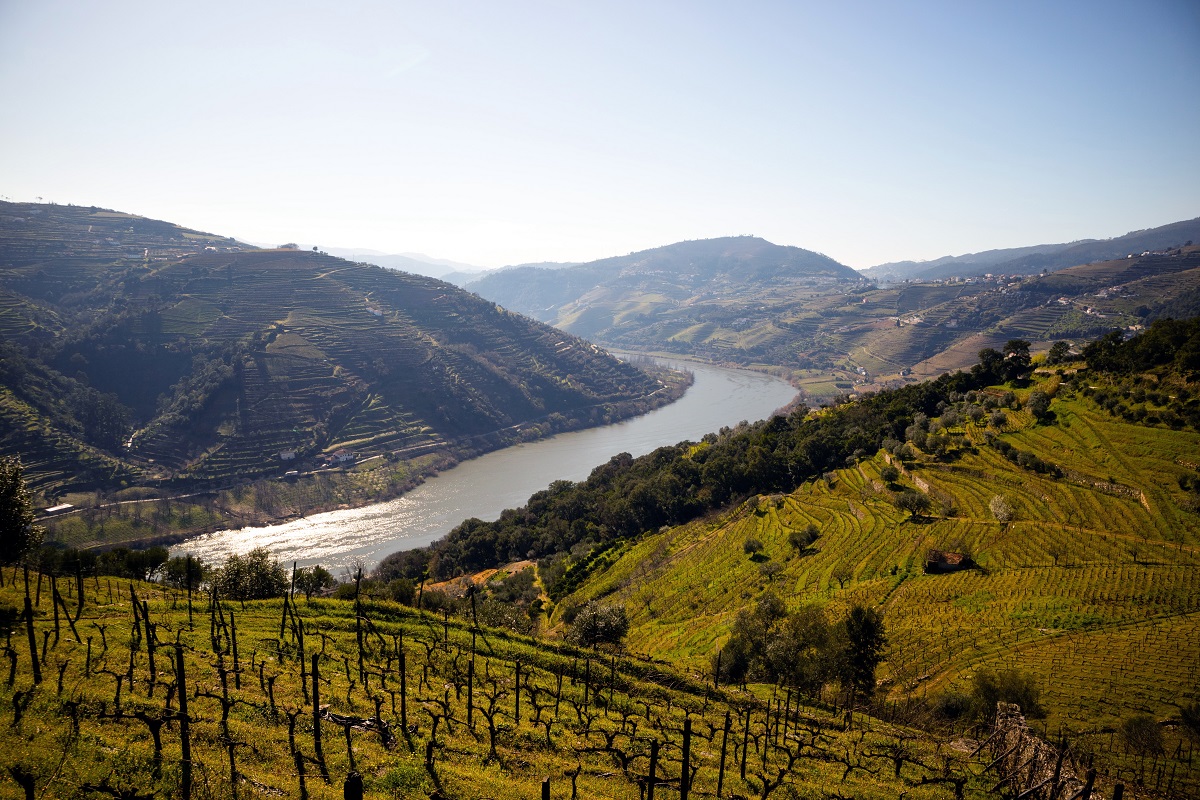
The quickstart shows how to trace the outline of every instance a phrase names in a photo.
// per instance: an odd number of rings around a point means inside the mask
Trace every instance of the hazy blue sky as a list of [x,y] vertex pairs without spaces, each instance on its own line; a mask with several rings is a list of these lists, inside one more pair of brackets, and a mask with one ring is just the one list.
[[417,252],[487,266],[539,260],[588,260],[688,239],[747,233],[825,253],[852,266],[1026,244],[1112,236],[1200,215],[1200,3],[1195,0],[931,2],[442,2],[73,2],[0,0],[0,196],[116,208],[252,241]]

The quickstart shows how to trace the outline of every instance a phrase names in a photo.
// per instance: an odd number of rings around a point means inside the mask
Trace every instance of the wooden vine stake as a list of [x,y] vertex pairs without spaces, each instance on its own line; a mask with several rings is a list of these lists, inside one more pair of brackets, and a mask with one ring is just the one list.
[[190,800],[192,784],[192,767],[190,733],[190,719],[188,709],[188,697],[183,649],[183,645],[176,645],[176,678],[179,707],[178,715],[181,744],[181,791],[183,800]]
[[320,656],[317,652],[311,656],[312,698],[312,706],[314,749],[318,765],[323,779],[327,784],[331,782],[323,751],[321,733],[320,690],[319,660]]
[[719,763],[716,795],[719,799],[722,795],[728,739],[732,723],[730,712],[726,710],[724,721],[720,759]]
[[690,715],[684,719],[682,750],[682,762],[680,782],[680,800],[687,800],[690,787],[690,776],[692,721]]

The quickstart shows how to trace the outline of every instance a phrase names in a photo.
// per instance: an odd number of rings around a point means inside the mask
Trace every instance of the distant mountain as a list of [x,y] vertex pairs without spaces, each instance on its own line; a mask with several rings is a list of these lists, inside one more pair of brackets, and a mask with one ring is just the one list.
[[857,272],[823,255],[796,247],[776,245],[756,237],[730,237],[690,241],[572,266],[548,268],[534,266],[514,267],[492,273],[466,288],[500,304],[579,335],[603,341],[628,344],[627,337],[642,338],[638,331],[651,319],[661,322],[672,319],[667,328],[693,325],[691,309],[740,303],[765,291],[860,281]]
[[442,281],[298,249],[251,250],[227,239],[161,222],[94,208],[0,204],[0,332],[4,346],[0,382],[0,454],[21,453],[36,485],[57,488],[168,480],[213,483],[281,473],[281,452],[311,464],[341,449],[392,457],[439,449],[456,453],[490,449],[529,435],[607,421],[652,406],[661,396],[659,382],[582,340],[506,311]]
[[987,273],[1024,275],[1037,274],[1044,270],[1051,272],[1073,266],[1177,247],[1200,240],[1200,217],[1150,229],[1131,232],[1119,237],[1103,240],[1085,240],[1068,243],[1036,245],[1027,247],[994,250],[958,256],[949,256],[926,262],[904,261],[878,265],[862,271],[862,275],[873,280],[935,280],[958,276],[975,276]]
[[342,248],[321,248],[330,254],[352,261],[373,264],[387,268],[438,278],[460,286],[467,282],[478,279],[490,270],[485,268],[443,259],[439,259],[416,253],[390,254],[368,249]]

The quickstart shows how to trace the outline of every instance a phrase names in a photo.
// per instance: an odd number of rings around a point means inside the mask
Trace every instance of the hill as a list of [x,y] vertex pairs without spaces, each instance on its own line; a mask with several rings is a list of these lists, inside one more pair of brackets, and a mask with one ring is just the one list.
[[[609,347],[683,355],[743,366],[781,370],[806,393],[809,403],[828,403],[839,395],[930,379],[944,372],[971,367],[979,351],[1017,337],[1028,340],[1038,352],[1059,340],[1081,343],[1116,327],[1132,329],[1164,314],[1186,315],[1200,304],[1196,248],[1184,246],[1126,257],[1126,247],[1139,248],[1156,236],[1183,246],[1190,229],[1183,223],[1103,243],[1121,253],[1119,260],[1072,267],[1044,276],[941,279],[879,286],[849,279],[812,254],[816,274],[800,268],[775,275],[779,262],[775,246],[748,237],[693,242],[564,269],[514,268],[495,273],[468,287],[484,296]],[[1085,257],[1078,243],[1060,251]],[[1004,251],[995,260],[1010,262],[1017,251]],[[718,266],[684,268],[687,261]]]
[[1001,249],[956,256],[946,256],[935,260],[922,262],[904,261],[878,265],[862,271],[863,275],[873,280],[888,281],[916,280],[923,281],[982,275],[988,273],[1011,275],[1031,275],[1099,261],[1104,261],[1156,250],[1172,249],[1200,240],[1200,217],[1145,230],[1136,231],[1106,240],[1085,240],[1069,243],[1036,245],[1018,248]]
[[736,302],[765,289],[777,291],[857,280],[857,273],[827,257],[800,248],[775,245],[755,237],[742,236],[690,241],[573,266],[548,269],[536,267],[510,268],[490,274],[466,287],[498,303],[582,336],[617,342],[624,332],[651,319],[672,323],[696,302]]
[[[1058,365],[1007,385],[992,371],[1013,360],[992,353],[972,373],[876,394],[818,413],[780,417],[658,451],[640,459],[614,459],[580,484],[554,485],[493,523],[468,521],[427,553],[400,554],[380,566],[381,577],[426,569],[448,573],[508,561],[517,550],[539,556],[538,574],[555,602],[551,621],[562,624],[590,602],[626,609],[631,649],[705,674],[723,653],[729,669],[736,632],[756,623],[746,613],[772,597],[793,613],[817,603],[833,619],[861,606],[881,613],[889,637],[876,689],[884,701],[923,707],[927,724],[970,725],[968,697],[988,675],[1010,674],[1040,695],[1046,734],[1074,742],[1111,778],[1140,774],[1162,792],[1170,774],[1196,788],[1184,718],[1200,707],[1200,593],[1195,584],[1200,555],[1200,321],[1159,323],[1127,343],[1116,333],[1084,349],[1088,364]],[[1117,738],[1141,715],[1148,715],[1164,738],[1148,779],[1137,748]],[[790,681],[753,661],[747,666],[751,679]],[[771,636],[792,635],[781,624]]]
[[[665,665],[613,651],[552,643],[406,606],[346,587],[348,599],[276,599],[236,601],[182,587],[82,574],[5,572],[0,602],[10,637],[10,713],[0,731],[1,790],[6,797],[148,797],[455,798],[609,797],[627,800],[646,796],[839,797],[983,798],[998,779],[1018,786],[1032,771],[1020,764],[978,775],[1004,748],[1005,736],[974,753],[961,741],[911,728],[895,712],[879,719],[790,693],[712,686]],[[1085,755],[1070,753],[1055,785],[1063,793],[1084,786]],[[1015,743],[1024,727],[1002,730]]]
[[0,453],[21,452],[34,486],[47,492],[117,488],[123,482],[199,489],[333,463],[378,459],[382,465],[435,451],[460,456],[554,431],[612,420],[667,401],[663,384],[584,341],[521,317],[444,282],[296,249],[258,250],[166,223],[96,209],[6,204],[0,211],[0,324],[7,349],[0,388]]

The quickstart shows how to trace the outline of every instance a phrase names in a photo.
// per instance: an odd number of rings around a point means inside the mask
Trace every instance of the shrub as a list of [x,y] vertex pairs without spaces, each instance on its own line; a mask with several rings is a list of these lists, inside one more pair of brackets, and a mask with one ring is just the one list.
[[574,616],[569,628],[568,635],[570,639],[581,645],[588,646],[595,646],[603,644],[619,645],[628,632],[629,622],[624,608],[619,606],[602,606],[593,601],[582,608]]
[[1136,753],[1144,755],[1161,753],[1163,749],[1163,737],[1161,729],[1154,717],[1148,714],[1141,713],[1125,719],[1122,724],[1122,736],[1127,746]]
[[984,669],[976,673],[973,680],[972,695],[974,716],[982,720],[989,721],[995,716],[997,703],[1002,702],[1016,704],[1027,718],[1044,718],[1046,713],[1040,702],[1040,690],[1031,675],[1014,669],[1001,671],[997,673]]
[[933,714],[941,719],[953,721],[969,717],[973,708],[972,695],[956,690],[949,690],[934,697],[932,708]]

